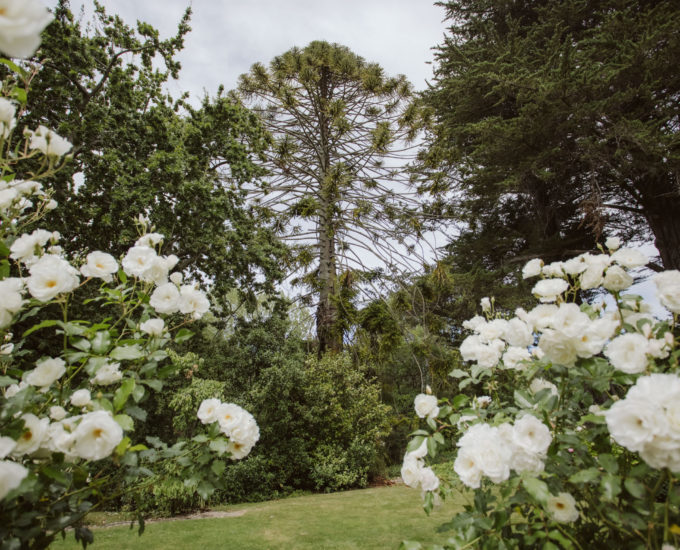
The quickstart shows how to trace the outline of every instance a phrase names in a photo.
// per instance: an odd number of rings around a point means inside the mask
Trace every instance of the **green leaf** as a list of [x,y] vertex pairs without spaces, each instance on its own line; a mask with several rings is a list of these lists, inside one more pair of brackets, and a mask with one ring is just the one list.
[[610,474],[606,474],[602,479],[600,486],[602,490],[602,498],[607,501],[614,501],[621,491],[621,480],[618,476]]
[[122,382],[119,388],[115,392],[113,401],[114,409],[117,412],[121,410],[124,406],[128,398],[134,389],[136,385],[134,378],[125,378]]
[[40,473],[46,476],[60,484],[64,486],[69,486],[69,480],[65,474],[61,471],[57,469],[47,465],[45,465],[40,469]]
[[113,349],[110,354],[110,357],[116,360],[132,360],[140,358],[145,356],[144,351],[140,348],[138,344],[135,344],[131,346],[120,346]]
[[536,478],[532,477],[523,477],[522,483],[527,492],[536,500],[541,503],[545,503],[550,495],[548,488],[546,483]]
[[224,454],[227,450],[228,441],[223,438],[212,440],[209,445],[210,450],[214,451],[220,455]]
[[427,447],[428,453],[430,457],[434,458],[436,457],[437,449],[437,443],[433,437],[428,437],[426,441],[427,441]]
[[449,376],[455,378],[461,378],[469,375],[468,374],[467,372],[460,369],[453,369],[453,370],[449,372]]
[[199,483],[199,484],[196,490],[200,497],[204,500],[208,500],[210,496],[214,493],[215,489],[208,481],[204,480]]
[[616,474],[619,468],[618,463],[615,457],[610,454],[602,454],[598,456],[598,461],[602,466],[605,470],[611,474]]
[[460,394],[453,398],[452,403],[452,407],[455,409],[459,408],[463,406],[467,403],[469,399],[467,395],[461,394]]
[[114,416],[114,420],[126,431],[134,431],[134,424],[133,419],[129,416],[125,414],[119,414]]
[[594,481],[600,478],[601,474],[598,468],[592,467],[578,472],[572,475],[569,479],[570,482],[576,484],[589,483]]
[[420,447],[425,439],[425,437],[421,436],[416,436],[408,443],[406,451],[410,452],[414,451]]
[[641,499],[645,498],[646,494],[646,490],[643,483],[637,479],[628,477],[624,482],[624,486],[629,493],[636,498]]
[[215,460],[211,465],[211,469],[215,475],[220,476],[221,476],[224,471],[226,468],[226,464],[224,461],[220,460]]
[[136,385],[134,389],[133,388],[132,396],[135,402],[139,403],[140,401],[144,396],[145,392],[145,388],[141,385]]
[[175,336],[174,341],[176,343],[181,343],[188,340],[194,336],[194,333],[188,329],[184,328],[183,328],[179,330]]
[[30,328],[23,333],[24,338],[36,331],[47,327],[51,327],[56,325],[61,322],[54,320],[46,320]]
[[13,384],[17,383],[18,381],[8,376],[0,375],[0,387],[4,387]]
[[143,380],[142,382],[150,387],[155,391],[159,392],[163,389],[163,385],[162,381],[153,379],[148,379],[150,380]]
[[9,59],[5,58],[0,58],[0,63],[5,65],[13,72],[17,74],[23,78],[27,78],[28,74],[25,70],[17,65]]
[[109,331],[98,331],[92,339],[91,343],[93,352],[102,355],[106,354],[111,343],[111,337]]
[[74,340],[71,342],[71,346],[84,352],[88,352],[90,350],[91,346],[90,342],[86,339],[85,338],[81,338],[81,339]]

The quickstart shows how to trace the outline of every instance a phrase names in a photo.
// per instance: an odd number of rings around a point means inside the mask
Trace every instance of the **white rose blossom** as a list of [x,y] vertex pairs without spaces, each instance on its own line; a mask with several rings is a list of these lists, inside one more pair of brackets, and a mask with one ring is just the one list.
[[70,292],[76,289],[79,285],[78,271],[65,260],[57,256],[51,255],[44,255],[29,267],[30,276],[27,281],[27,287],[31,295],[35,298],[43,302],[49,301],[60,294]]
[[416,414],[421,418],[436,418],[439,413],[438,401],[436,396],[421,393],[416,396],[414,400],[414,406]]
[[85,389],[76,390],[71,396],[70,399],[71,404],[76,407],[84,407],[88,406],[91,402],[91,395],[89,390]]
[[546,506],[549,515],[556,521],[560,523],[571,523],[579,519],[579,513],[576,507],[576,502],[574,498],[570,493],[562,492],[555,496],[551,496],[547,499]]
[[659,300],[663,306],[673,313],[680,313],[680,271],[676,270],[670,270],[653,275],[652,280],[656,286],[657,294]]
[[22,465],[12,461],[2,460],[0,462],[0,500],[4,499],[7,494],[18,487],[28,474],[28,469]]
[[86,460],[93,461],[100,460],[109,456],[121,441],[123,437],[123,430],[107,411],[100,410],[85,414],[76,428],[73,432],[73,454]]
[[166,314],[170,314],[179,311],[180,297],[180,293],[176,285],[170,282],[168,282],[157,287],[151,295],[149,304],[154,308],[157,313]]
[[90,380],[92,384],[99,385],[109,385],[117,382],[122,379],[122,374],[120,371],[120,363],[106,363],[97,369],[95,376]]
[[636,333],[627,333],[616,337],[607,346],[604,352],[605,355],[616,369],[629,374],[641,373],[647,368],[648,360],[646,353],[648,346],[648,340],[643,335]]
[[49,418],[39,418],[35,415],[31,413],[27,413],[20,416],[24,422],[24,426],[22,434],[17,441],[16,445],[12,451],[12,455],[19,457],[20,456],[33,453],[38,450],[47,433],[49,422]]
[[214,422],[218,420],[218,414],[217,412],[221,404],[220,400],[215,398],[203,400],[200,405],[198,410],[197,415],[199,419],[204,424],[209,424]]
[[30,139],[29,144],[29,149],[38,150],[48,157],[61,157],[68,153],[73,147],[71,143],[66,139],[62,137],[52,130],[44,126],[40,125],[35,131],[25,130],[24,134]]
[[178,305],[180,313],[189,314],[195,319],[201,318],[210,308],[210,304],[205,294],[200,290],[191,285],[185,285],[179,288],[180,297]]
[[28,372],[25,378],[26,382],[31,385],[43,388],[47,388],[62,376],[66,371],[64,359],[58,358],[47,358],[41,360],[36,363],[36,368]]
[[88,254],[86,260],[87,263],[81,267],[80,272],[86,277],[100,278],[106,282],[111,282],[113,279],[113,274],[118,271],[118,264],[114,257],[107,253],[99,251],[95,251]]
[[541,274],[543,265],[543,260],[539,259],[532,259],[524,265],[522,271],[522,275],[523,279],[539,276]]
[[619,249],[621,245],[621,240],[617,237],[613,236],[608,238],[607,238],[605,242],[605,247],[611,251],[612,252],[614,252]]
[[559,296],[569,288],[569,284],[563,279],[544,279],[537,282],[531,292],[538,297],[541,302],[548,303],[556,301]]
[[611,255],[611,260],[621,266],[628,269],[632,269],[646,265],[649,261],[649,258],[644,254],[638,250],[630,248],[620,248]]
[[28,58],[37,50],[41,40],[40,35],[43,29],[49,24],[53,17],[43,4],[37,0],[3,0],[3,10],[0,13],[0,50],[7,56],[19,58]]
[[150,336],[156,337],[160,337],[163,333],[165,328],[165,324],[163,319],[157,318],[153,318],[146,321],[140,324],[140,330],[144,332]]

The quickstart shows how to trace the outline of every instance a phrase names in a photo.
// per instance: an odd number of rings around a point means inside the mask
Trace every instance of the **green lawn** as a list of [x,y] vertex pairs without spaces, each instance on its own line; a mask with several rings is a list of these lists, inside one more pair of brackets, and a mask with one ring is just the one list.
[[[431,543],[443,540],[445,536],[435,533],[436,527],[447,520],[461,508],[461,501],[448,500],[434,510],[428,518],[422,510],[420,492],[401,485],[366,489],[323,495],[309,495],[268,502],[224,507],[226,511],[246,511],[242,516],[208,519],[169,521],[147,524],[145,533],[139,538],[136,528],[132,530],[127,527],[107,527],[95,529],[95,550],[164,550],[172,548],[209,550],[213,548],[247,550],[278,549],[396,549],[402,540],[408,539]],[[78,548],[71,532],[66,539],[49,546],[54,550]]]

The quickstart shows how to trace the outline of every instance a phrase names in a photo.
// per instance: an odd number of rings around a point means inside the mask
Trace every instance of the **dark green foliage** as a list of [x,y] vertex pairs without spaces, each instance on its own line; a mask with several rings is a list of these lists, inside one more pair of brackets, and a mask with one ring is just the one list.
[[55,198],[61,206],[45,222],[61,233],[65,249],[85,254],[98,248],[119,256],[137,239],[133,218],[146,213],[158,232],[165,235],[162,253],[177,255],[180,259],[177,269],[212,281],[217,298],[236,286],[244,294],[273,289],[273,283],[283,276],[280,263],[285,249],[261,220],[247,207],[242,186],[264,173],[255,163],[269,141],[257,118],[235,99],[225,97],[220,89],[216,98],[205,98],[198,109],[165,95],[161,86],[171,77],[176,77],[180,67],[174,59],[189,29],[190,9],[179,23],[176,36],[163,41],[153,27],[140,22],[136,30],[98,6],[94,25],[83,26],[70,12],[68,0],[61,1],[54,10],[56,20],[47,28],[41,48],[33,61],[39,69],[31,84],[31,94],[40,98],[23,117],[29,126],[43,124],[56,130],[74,144],[73,159],[57,177]]
[[456,261],[470,259],[485,269],[502,269],[502,275],[515,270],[535,255],[550,261],[590,249],[603,232],[641,240],[655,239],[665,269],[677,269],[680,263],[678,252],[680,199],[677,176],[680,165],[678,129],[680,81],[676,67],[680,49],[680,7],[676,1],[646,2],[623,0],[561,2],[557,0],[506,2],[486,0],[442,1],[451,25],[445,42],[438,47],[435,84],[423,97],[435,116],[425,163],[431,170],[428,189],[436,194],[451,186],[457,191],[455,202],[437,205],[464,224],[461,238],[451,245]]

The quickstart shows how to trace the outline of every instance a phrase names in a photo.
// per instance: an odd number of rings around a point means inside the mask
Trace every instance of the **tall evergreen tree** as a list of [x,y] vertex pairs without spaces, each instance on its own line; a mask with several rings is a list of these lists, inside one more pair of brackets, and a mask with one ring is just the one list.
[[318,298],[316,316],[320,352],[340,349],[342,345],[342,323],[338,306],[346,289],[354,277],[374,273],[377,266],[390,271],[408,266],[407,255],[413,245],[407,238],[419,232],[416,197],[402,168],[405,143],[416,135],[417,108],[409,103],[411,87],[404,77],[388,78],[377,64],[368,63],[345,47],[325,42],[313,42],[303,49],[294,48],[273,60],[268,68],[256,63],[248,74],[242,75],[239,90],[260,114],[265,125],[273,135],[273,145],[268,154],[267,165],[270,175],[263,186],[254,193],[260,204],[277,209],[282,229],[289,227],[285,237],[303,245],[298,250],[298,260],[305,275],[301,278]]
[[453,188],[458,192],[456,204],[441,205],[465,225],[462,239],[451,247],[464,264],[477,257],[490,269],[539,255],[549,260],[591,248],[602,233],[616,233],[625,238],[643,241],[653,238],[665,269],[680,269],[680,74],[676,68],[680,52],[680,6],[676,1],[602,0],[512,0],[454,0],[441,3],[451,24],[444,43],[437,48],[436,77],[424,100],[433,109],[435,121],[424,163],[430,171],[429,191]]

